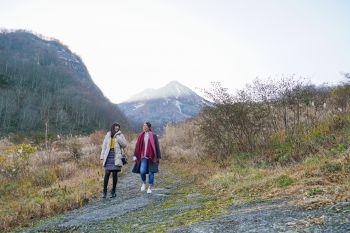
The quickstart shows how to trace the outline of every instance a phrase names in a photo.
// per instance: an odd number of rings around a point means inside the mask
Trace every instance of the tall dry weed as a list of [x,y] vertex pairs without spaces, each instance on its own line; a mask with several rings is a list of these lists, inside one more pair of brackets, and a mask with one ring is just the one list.
[[165,130],[160,142],[163,158],[168,159],[180,159],[186,162],[191,162],[191,160],[205,159],[204,149],[201,142],[200,135],[198,135],[198,120],[192,120],[174,125],[170,125],[166,126]]

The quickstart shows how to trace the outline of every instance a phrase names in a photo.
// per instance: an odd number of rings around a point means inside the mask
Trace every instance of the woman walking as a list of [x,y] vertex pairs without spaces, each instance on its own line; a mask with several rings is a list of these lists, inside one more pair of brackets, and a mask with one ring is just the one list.
[[146,174],[148,174],[148,180],[149,185],[146,193],[152,193],[152,189],[154,185],[154,174],[158,172],[159,168],[159,160],[161,156],[158,139],[157,135],[152,132],[151,127],[151,122],[145,122],[143,126],[143,132],[139,134],[136,144],[133,159],[136,161],[133,170],[134,173],[140,173],[142,182],[141,191],[146,191]]
[[120,124],[114,123],[111,127],[110,131],[106,135],[103,142],[101,154],[100,159],[103,160],[103,166],[105,169],[104,183],[103,192],[103,198],[106,198],[107,194],[107,190],[109,178],[111,173],[113,174],[113,184],[111,194],[111,198],[115,198],[116,196],[117,175],[123,165],[121,158],[123,153],[122,153],[126,146],[127,142],[124,136],[120,130]]

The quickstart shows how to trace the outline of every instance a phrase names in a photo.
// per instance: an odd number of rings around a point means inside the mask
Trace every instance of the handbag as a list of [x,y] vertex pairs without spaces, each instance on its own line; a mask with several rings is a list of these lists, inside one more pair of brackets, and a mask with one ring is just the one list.
[[122,149],[122,153],[121,160],[123,164],[124,165],[128,163],[128,159],[126,154],[124,150],[125,149]]
[[128,163],[128,161],[126,155],[123,155],[121,159],[121,160],[123,164],[124,165]]
[[141,162],[139,162],[135,161],[134,166],[132,170],[133,173],[138,173],[139,175],[140,171],[140,168]]

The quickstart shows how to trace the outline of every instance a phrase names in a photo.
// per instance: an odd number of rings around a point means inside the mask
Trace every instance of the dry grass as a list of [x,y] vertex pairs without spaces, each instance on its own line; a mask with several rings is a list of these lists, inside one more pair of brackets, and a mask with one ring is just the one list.
[[[28,161],[18,161],[24,164],[17,172],[16,176],[8,176],[0,172],[0,180],[1,184],[0,191],[0,231],[8,231],[16,227],[27,226],[39,219],[80,207],[85,204],[91,199],[97,197],[102,189],[103,176],[104,172],[99,157],[100,157],[101,145],[105,132],[97,132],[87,137],[67,138],[53,142],[48,150],[40,150],[30,155]],[[8,152],[14,145],[6,139],[0,141],[0,167],[9,166]],[[130,155],[131,148],[127,150]]]
[[175,173],[195,185],[206,193],[223,198],[232,198],[236,202],[243,202],[251,200],[263,200],[284,197],[288,197],[292,204],[298,205],[306,209],[311,209],[326,205],[333,204],[342,201],[350,201],[350,151],[334,157],[326,156],[315,156],[305,160],[303,162],[285,167],[280,167],[258,168],[252,165],[248,165],[244,167],[233,164],[231,166],[224,168],[213,162],[200,160],[192,160],[192,162],[184,162],[180,160],[170,159],[163,162],[162,169],[169,169],[171,173]]
[[[171,175],[175,174],[181,178],[193,183],[195,185],[203,185],[201,186],[207,185],[207,181],[212,177],[220,172],[221,170],[220,166],[216,163],[209,160],[198,160],[190,159],[185,161],[181,159],[176,159],[169,158],[161,160],[161,167],[162,171],[169,170]],[[174,177],[170,178],[174,180]]]
[[313,208],[343,200],[350,200],[350,150],[345,151],[334,149],[330,151],[325,150],[316,155],[307,157],[300,162],[279,166],[269,165],[265,163],[264,166],[255,162],[256,158],[247,158],[239,160],[235,159],[225,161],[223,166],[221,166],[210,159],[211,155],[205,155],[202,147],[201,149],[203,154],[196,152],[194,148],[198,149],[200,144],[198,138],[193,131],[195,131],[195,123],[191,122],[173,126],[167,128],[161,142],[163,151],[166,154],[165,167],[182,176],[216,195],[227,197],[231,197],[238,201],[243,201],[255,199],[266,199],[280,197],[290,197],[297,204],[306,208]]
[[[307,159],[301,163],[285,167],[257,168],[253,166],[242,167],[234,165],[224,171],[219,173],[210,179],[209,183],[218,191],[223,192],[236,197],[245,199],[258,198],[268,198],[284,196],[297,196],[298,199],[305,200],[315,196],[320,197],[322,196],[333,201],[350,198],[349,192],[350,188],[349,180],[350,176],[349,163],[350,159],[349,152],[335,157],[323,156],[315,156]],[[335,166],[336,170],[332,170]]]
[[184,123],[177,124],[173,126],[167,126],[161,139],[161,144],[162,157],[166,159],[180,159],[184,161],[188,160],[190,162],[194,159],[198,160],[199,159],[204,159],[204,154],[203,147],[200,142],[199,138],[197,134],[198,130],[198,123],[195,119]]

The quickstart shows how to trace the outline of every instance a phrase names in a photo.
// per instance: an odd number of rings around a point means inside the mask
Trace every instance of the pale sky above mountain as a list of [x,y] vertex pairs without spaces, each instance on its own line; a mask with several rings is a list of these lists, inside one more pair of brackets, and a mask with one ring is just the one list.
[[27,29],[40,34],[58,39],[76,53],[81,56],[95,82],[112,102],[118,103],[147,88],[158,88],[173,80],[177,80],[191,88],[209,88],[211,80],[221,82],[232,91],[245,85],[257,77],[263,78],[294,74],[311,79],[312,83],[319,84],[324,82],[335,83],[343,79],[341,72],[350,72],[350,1],[344,0],[237,0],[136,0],[132,1],[110,0],[49,0],[0,0],[0,28],[11,29]]

